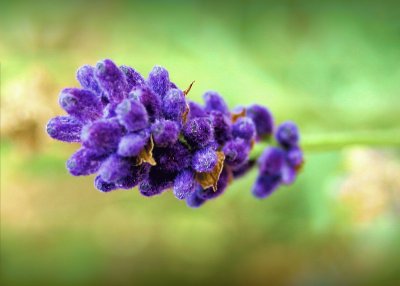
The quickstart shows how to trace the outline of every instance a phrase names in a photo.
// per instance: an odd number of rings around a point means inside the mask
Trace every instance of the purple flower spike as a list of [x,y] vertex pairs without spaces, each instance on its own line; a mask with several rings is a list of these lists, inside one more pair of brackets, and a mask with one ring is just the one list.
[[[303,153],[298,143],[299,136],[296,124],[289,122],[282,123],[272,138],[273,118],[268,109],[259,105],[252,105],[245,110],[240,106],[230,111],[225,101],[217,92],[211,91],[204,93],[204,106],[187,100],[186,91],[181,90],[170,80],[168,70],[156,65],[145,80],[133,67],[123,65],[119,67],[107,58],[94,67],[86,65],[78,69],[76,77],[83,88],[66,88],[60,93],[59,104],[69,115],[52,118],[47,125],[47,132],[52,138],[69,142],[81,142],[81,148],[69,158],[66,164],[68,171],[75,176],[87,175],[97,173],[94,186],[103,193],[118,189],[130,189],[138,186],[140,193],[145,196],[154,196],[171,189],[176,197],[181,200],[185,199],[188,206],[195,208],[220,195],[226,190],[228,183],[248,173],[257,162],[260,174],[252,191],[256,197],[263,198],[270,194],[280,185],[293,183],[303,163]],[[253,145],[262,140],[275,138],[277,142],[273,142],[259,158],[249,158]]]
[[226,143],[223,149],[223,151],[225,155],[225,162],[231,166],[233,167],[237,167],[245,163],[248,159],[249,154],[250,150],[250,146],[248,142],[242,139],[238,138],[233,140]]
[[264,174],[264,173],[273,174],[279,174],[284,163],[285,158],[285,154],[283,150],[277,147],[269,147],[271,148],[266,148],[258,160],[260,172]]
[[133,88],[133,89],[129,95],[129,97],[139,101],[145,107],[149,117],[150,121],[153,122],[160,116],[161,112],[161,101],[160,97],[156,94],[149,88],[145,86],[140,86],[142,87],[137,87]]
[[143,149],[146,144],[147,144],[149,137],[148,133],[144,132],[141,133],[143,134],[132,134],[126,135],[122,137],[119,143],[117,152],[119,156],[128,157],[134,157],[138,155]]
[[131,170],[131,168],[134,164],[134,161],[130,160],[127,158],[122,157],[115,154],[114,154],[107,158],[100,167],[99,174],[105,182],[110,182],[115,183],[119,180],[129,175]]
[[104,156],[100,156],[92,150],[84,148],[81,148],[71,156],[69,160],[67,161],[66,166],[68,170],[72,175],[77,176],[88,175],[96,173],[99,169],[103,159],[104,161]]
[[116,151],[121,137],[124,134],[121,127],[116,120],[98,120],[92,124],[84,127],[82,131],[81,138],[84,146],[88,148],[94,149],[98,154],[104,154]]
[[133,90],[131,89],[137,86],[140,86],[145,84],[145,81],[141,74],[139,73],[134,69],[128,66],[122,65],[121,67],[120,65],[120,70],[124,73],[128,86],[128,91]]
[[169,75],[168,71],[164,68],[160,66],[154,66],[148,77],[148,83],[151,89],[160,96],[164,97],[168,90],[170,85]]
[[267,197],[273,193],[279,185],[280,181],[280,176],[272,175],[261,175],[257,178],[256,182],[253,187],[252,192],[254,196],[261,199]]
[[207,91],[203,96],[205,103],[205,110],[210,112],[213,111],[217,111],[221,112],[226,115],[230,115],[229,109],[227,105],[221,96],[216,92],[212,91]]
[[238,137],[248,141],[254,139],[256,133],[256,129],[252,119],[251,119],[247,117],[241,117],[233,124],[232,129],[232,133],[234,137]]
[[95,188],[102,192],[109,192],[118,188],[114,183],[110,183],[106,182],[99,176],[97,176],[94,182]]
[[255,124],[257,136],[257,139],[260,140],[271,135],[273,131],[273,119],[272,115],[268,109],[260,105],[255,104],[247,108],[247,114],[246,112],[247,117],[251,118]]
[[161,121],[157,121],[152,125],[151,130],[155,145],[161,147],[167,147],[167,146],[175,143],[178,139],[180,130],[178,125],[176,122],[168,120],[159,120]]
[[280,144],[285,147],[289,147],[296,146],[298,143],[299,138],[299,134],[297,126],[292,122],[288,121],[283,123],[282,123],[278,128],[276,132],[276,139],[279,143]]
[[181,200],[186,198],[192,194],[195,190],[197,188],[198,184],[195,179],[195,174],[190,170],[184,170],[175,178],[173,190],[175,197]]
[[61,93],[59,97],[59,103],[62,108],[69,114],[75,117],[80,120],[85,121],[91,121],[101,117],[103,113],[103,106],[99,98],[92,92],[88,90],[75,88],[65,88]]
[[182,118],[182,116],[186,109],[186,102],[185,97],[182,91],[178,89],[170,89],[166,94],[163,100],[162,110],[165,118],[173,120],[180,122]]
[[67,142],[79,142],[81,141],[80,137],[82,128],[82,123],[78,120],[73,117],[69,116],[58,116],[51,119],[46,126],[46,130],[49,135],[54,139]]
[[121,70],[115,65],[115,63],[108,59],[98,62],[96,66],[95,75],[98,81],[100,86],[106,93],[108,98],[111,103],[119,103],[127,95],[128,91],[128,84],[126,80],[125,76]]
[[192,168],[198,172],[210,172],[213,170],[217,163],[218,159],[216,151],[212,148],[205,148],[196,152],[193,157],[192,162]]
[[148,116],[146,110],[143,105],[139,102],[132,99],[126,99],[117,106],[116,111],[117,117],[121,125],[123,125],[127,130],[132,132],[140,130],[146,128],[148,124]]
[[199,146],[201,147],[206,145],[213,140],[213,132],[210,119],[208,118],[201,117],[195,118],[189,120],[185,125],[183,129],[183,133],[186,139],[190,145],[195,146]]

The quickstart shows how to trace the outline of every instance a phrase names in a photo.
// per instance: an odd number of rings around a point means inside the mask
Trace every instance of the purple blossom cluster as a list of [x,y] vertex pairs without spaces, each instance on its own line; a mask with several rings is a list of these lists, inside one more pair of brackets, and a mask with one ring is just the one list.
[[[145,196],[157,195],[170,188],[178,199],[185,200],[190,207],[198,207],[207,201],[221,195],[232,180],[245,174],[255,165],[255,160],[249,159],[253,145],[260,141],[271,138],[274,130],[272,116],[268,109],[259,105],[254,105],[234,111],[229,110],[227,104],[218,93],[211,91],[205,93],[203,105],[188,100],[186,96],[190,89],[181,90],[170,80],[168,70],[156,65],[146,79],[130,66],[118,66],[110,60],[106,59],[93,66],[86,65],[77,70],[77,78],[82,88],[67,88],[61,91],[58,102],[68,115],[52,118],[47,125],[47,132],[52,138],[67,142],[80,142],[82,147],[70,157],[66,164],[68,171],[75,176],[97,174],[94,183],[95,187],[103,193],[118,189],[130,189],[137,186],[141,194]],[[259,160],[260,175],[252,192],[258,197],[264,197],[274,190],[280,183],[291,183],[302,161],[302,153],[298,145],[298,134],[296,126],[290,123],[284,123],[277,129],[275,136],[280,146],[267,149]]]
[[275,133],[275,138],[278,144],[278,146],[266,148],[258,160],[259,170],[259,174],[252,191],[255,196],[259,198],[264,198],[268,196],[278,188],[282,184],[288,185],[293,183],[303,163],[303,153],[298,144],[299,142],[299,134],[297,126],[292,122],[287,121],[281,124],[277,129]]

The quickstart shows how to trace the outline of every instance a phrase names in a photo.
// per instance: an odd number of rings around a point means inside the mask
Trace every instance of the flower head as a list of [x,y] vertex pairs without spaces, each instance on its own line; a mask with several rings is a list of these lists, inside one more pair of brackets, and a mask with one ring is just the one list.
[[[273,129],[273,120],[270,111],[262,106],[258,105],[230,110],[221,95],[213,91],[204,93],[204,105],[186,100],[191,86],[184,91],[171,82],[168,71],[163,67],[155,66],[146,79],[133,68],[123,65],[119,67],[111,60],[105,59],[94,66],[86,65],[78,69],[76,76],[81,88],[64,88],[59,95],[59,103],[68,115],[52,118],[47,125],[47,132],[52,138],[67,142],[79,142],[82,146],[67,160],[66,167],[73,176],[96,174],[94,185],[100,192],[108,192],[118,189],[130,189],[137,186],[141,194],[148,197],[160,194],[168,189],[172,189],[177,199],[186,200],[188,206],[198,207],[224,193],[231,181],[246,174],[255,164],[255,160],[249,160],[250,153],[255,143],[269,137]],[[289,184],[293,181],[303,161],[302,152],[298,144],[298,129],[293,123],[287,122],[278,127],[275,136],[279,146],[265,150],[258,162],[260,169],[260,175],[253,189],[253,194],[260,198],[267,196],[281,184]]]

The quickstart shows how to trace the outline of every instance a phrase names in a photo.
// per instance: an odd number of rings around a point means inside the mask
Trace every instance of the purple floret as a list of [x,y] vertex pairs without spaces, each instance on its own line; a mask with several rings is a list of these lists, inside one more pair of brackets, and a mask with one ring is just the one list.
[[146,180],[141,181],[139,185],[139,189],[140,193],[144,196],[149,197],[160,194],[162,193],[164,189],[158,185],[154,185],[149,182],[149,181],[145,179]]
[[105,92],[108,98],[111,103],[118,103],[124,99],[129,91],[128,88],[128,84],[125,77],[124,73],[115,65],[115,63],[108,59],[103,60],[97,63],[95,71],[95,75],[98,81],[100,86]]
[[60,94],[59,99],[59,103],[62,108],[69,114],[73,116],[82,121],[91,121],[97,119],[101,117],[103,113],[103,105],[100,100],[92,91],[83,89],[73,88],[65,88]]
[[85,126],[82,131],[81,138],[84,146],[88,148],[94,149],[98,154],[104,154],[116,151],[120,140],[123,134],[123,130],[116,120],[110,119],[111,120],[102,119],[104,120],[99,120],[90,125]]
[[58,116],[53,118],[47,123],[46,130],[49,135],[54,139],[67,142],[80,142],[81,140],[82,122],[81,122],[73,117],[69,116]]
[[289,165],[296,168],[300,167],[302,164],[304,159],[303,156],[303,151],[297,146],[290,148],[286,153],[286,157]]
[[285,154],[283,150],[277,147],[268,147],[270,148],[266,148],[258,160],[259,168],[261,173],[275,174],[279,174],[281,171],[282,167],[285,162]]
[[290,147],[297,146],[299,138],[299,134],[297,126],[292,122],[288,121],[283,123],[278,127],[275,136],[278,143],[287,148]]
[[204,204],[206,201],[206,199],[201,198],[198,196],[196,191],[186,198],[187,207],[188,206],[192,208],[197,208]]
[[162,108],[163,114],[166,119],[169,119],[174,120],[178,122],[181,122],[184,111],[185,113],[186,107],[186,102],[185,97],[182,91],[178,89],[170,89],[166,94],[163,99],[162,104]]
[[131,89],[137,86],[140,86],[145,84],[145,81],[141,74],[134,69],[128,66],[122,65],[121,67],[120,65],[120,70],[124,73],[128,86],[128,91],[133,90]]
[[296,177],[296,169],[288,164],[286,163],[282,166],[280,174],[281,176],[281,183],[284,184],[289,185],[293,183],[295,181]]
[[192,146],[197,146],[202,147],[206,145],[213,140],[213,132],[211,122],[209,118],[200,117],[198,118],[194,118],[189,120],[185,125],[183,129],[183,134],[188,143]]
[[197,151],[193,156],[192,161],[192,168],[198,172],[210,172],[213,170],[217,163],[218,159],[216,151],[212,148],[208,147]]
[[100,156],[95,152],[91,149],[81,148],[70,157],[66,164],[67,169],[72,175],[77,176],[88,175],[96,173],[99,169],[103,160],[104,160],[104,156]]
[[249,154],[250,150],[250,146],[248,142],[240,138],[237,138],[233,140],[226,143],[222,150],[224,150],[223,151],[225,155],[225,162],[229,165],[233,167],[237,167],[245,163],[248,159]]
[[141,133],[130,134],[123,136],[120,141],[118,146],[118,150],[117,151],[118,155],[125,157],[134,157],[138,155],[143,149],[147,143],[149,139],[149,135],[148,132],[139,132]]
[[129,97],[139,101],[145,107],[149,117],[149,121],[154,122],[160,116],[161,112],[161,100],[159,96],[152,91],[149,87],[145,86],[140,86],[142,87],[134,87],[129,95]]
[[174,181],[177,173],[165,171],[162,167],[158,166],[151,167],[148,175],[139,185],[139,190],[143,196],[151,196],[156,195],[161,193],[165,190],[173,187]]
[[261,175],[257,178],[256,182],[253,187],[252,192],[254,196],[261,199],[267,197],[273,193],[279,185],[280,183],[280,176],[274,175]]
[[232,139],[232,132],[230,122],[228,118],[221,112],[217,111],[212,111],[210,114],[214,131],[214,137],[216,141],[218,144],[223,145],[228,141]]
[[99,176],[97,176],[94,181],[95,188],[102,192],[109,192],[118,188],[114,183],[110,183],[106,182]]
[[248,117],[252,119],[256,127],[257,139],[260,140],[271,135],[273,131],[273,119],[272,115],[268,109],[260,105],[255,104],[247,108],[247,114],[246,112],[247,117]]
[[148,116],[145,107],[139,102],[135,100],[131,99],[126,99],[117,106],[116,111],[117,116],[119,123],[125,127],[128,131],[132,132],[140,130],[146,128],[148,125]]
[[98,98],[101,99],[102,103],[104,104],[108,103],[108,99],[107,98],[100,86],[95,76],[95,68],[89,65],[85,65],[78,69],[78,70],[76,74],[77,79],[83,88],[86,89],[90,90],[95,93]]
[[190,101],[189,100],[188,106],[189,104],[189,116],[188,116],[190,119],[198,117],[207,117],[208,115],[207,113],[202,106],[194,102]]
[[135,163],[133,160],[113,154],[105,160],[100,167],[99,174],[104,181],[109,182],[115,183],[120,179],[124,178],[130,174],[131,168]]
[[175,178],[173,190],[175,197],[181,200],[186,198],[192,194],[195,190],[197,188],[198,184],[195,179],[195,175],[192,170],[185,169],[187,170],[184,170]]
[[176,172],[180,170],[184,169],[190,166],[192,158],[190,152],[184,145],[178,142],[173,145],[166,147],[158,147],[154,148],[153,153],[154,158],[157,163],[157,166],[168,172]]
[[155,145],[161,147],[166,147],[166,146],[174,144],[178,139],[180,130],[178,125],[176,122],[169,120],[162,120],[164,119],[157,121],[152,125],[151,130],[153,137]]
[[164,97],[168,90],[170,85],[169,75],[168,71],[164,68],[160,66],[154,66],[152,70],[149,74],[147,82],[151,89],[157,94],[162,97]]
[[249,141],[255,138],[256,131],[255,126],[252,119],[251,119],[247,117],[240,117],[232,126],[232,134],[234,137],[238,137],[243,139]]
[[205,110],[209,112],[213,111],[217,111],[221,112],[226,115],[230,115],[229,109],[227,105],[221,96],[216,92],[212,91],[207,91],[203,96],[203,98],[205,102]]
[[233,177],[236,179],[240,178],[245,175],[253,168],[256,163],[256,160],[250,160],[245,163],[239,166],[240,167],[233,168],[232,173]]
[[129,175],[124,177],[120,179],[115,183],[118,188],[125,189],[130,189],[136,186],[147,177],[150,170],[150,165],[146,163],[145,163],[138,166],[131,166],[130,170]]

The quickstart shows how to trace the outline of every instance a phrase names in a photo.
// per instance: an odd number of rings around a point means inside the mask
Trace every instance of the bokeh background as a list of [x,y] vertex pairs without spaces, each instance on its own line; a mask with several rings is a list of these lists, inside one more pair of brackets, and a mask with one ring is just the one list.
[[256,172],[234,182],[223,196],[199,209],[191,209],[168,193],[150,199],[140,196],[136,189],[102,194],[93,188],[93,177],[70,177],[65,168],[65,161],[79,146],[50,140],[43,131],[48,118],[64,112],[57,106],[58,94],[63,87],[76,86],[75,72],[82,64],[95,64],[99,59],[110,58],[121,64],[132,65],[146,76],[155,63],[169,68],[171,79],[183,88],[196,79],[189,97],[200,102],[203,91],[211,89],[220,91],[231,106],[254,103],[266,104],[279,122],[289,119],[297,121],[303,134],[329,134],[333,132],[356,132],[366,130],[391,130],[400,126],[400,6],[398,1],[225,1],[86,1],[69,0],[64,2],[46,1],[0,1],[1,108],[1,285],[34,284],[55,285],[168,284],[237,285],[400,285],[400,151],[394,148],[373,149],[367,146],[356,146],[323,152],[306,151],[306,166],[294,185],[282,188],[266,200],[255,200],[249,192]]

